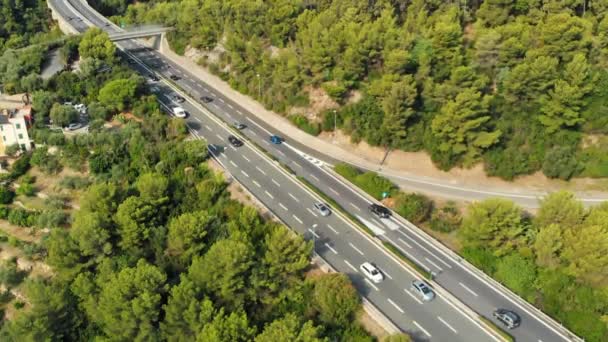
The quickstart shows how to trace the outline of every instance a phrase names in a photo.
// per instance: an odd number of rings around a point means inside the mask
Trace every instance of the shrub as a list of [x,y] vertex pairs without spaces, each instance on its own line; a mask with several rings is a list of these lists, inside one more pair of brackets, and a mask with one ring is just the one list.
[[312,122],[309,121],[306,116],[300,115],[293,115],[289,117],[290,121],[299,128],[309,134],[315,136],[319,135],[321,131],[320,124]]
[[11,167],[11,177],[14,179],[19,177],[23,175],[28,171],[30,167],[30,162],[31,156],[28,152],[27,154],[23,154],[20,158],[13,163]]
[[49,197],[45,199],[45,204],[49,207],[53,208],[54,209],[64,209],[66,206],[69,199],[68,197],[63,195],[54,194],[49,196]]
[[9,207],[5,205],[0,205],[0,219],[7,219],[10,211]]
[[18,302],[15,302],[13,306],[14,306],[15,309],[22,309],[25,305],[25,303],[21,301],[16,301]]
[[16,208],[9,211],[8,219],[9,223],[23,227],[28,227],[32,226],[33,221],[29,218],[33,216],[32,213],[31,213],[24,209],[20,208]]
[[410,194],[400,193],[395,197],[395,211],[413,223],[421,223],[427,220],[429,217],[433,208],[433,202],[427,197],[421,194],[414,193]]
[[35,150],[32,154],[31,160],[31,164],[39,167],[44,173],[49,174],[55,174],[61,171],[62,167],[57,156],[49,154],[47,147],[42,147]]
[[341,175],[345,178],[352,182],[354,182],[355,178],[361,173],[358,169],[354,167],[349,164],[343,163],[339,163],[334,166],[334,171]]
[[334,100],[339,103],[343,102],[344,97],[346,94],[347,90],[344,86],[337,84],[327,83],[323,83],[322,87],[329,96]]
[[13,144],[9,146],[8,146],[5,151],[6,154],[11,157],[15,157],[21,150],[19,144]]
[[36,179],[36,177],[28,174],[26,174],[22,176],[19,181],[20,184],[31,184],[35,183]]
[[556,146],[547,152],[543,164],[542,170],[545,175],[550,178],[557,178],[567,180],[581,171],[581,166],[575,157],[575,153],[574,148],[562,146]]
[[83,189],[87,187],[91,184],[90,180],[84,177],[74,176],[66,176],[59,181],[59,186],[63,188],[70,189]]
[[36,189],[32,184],[28,183],[22,183],[17,189],[16,193],[19,195],[21,195],[29,197],[34,196],[36,192]]
[[495,273],[496,269],[496,265],[498,261],[498,258],[492,254],[492,252],[485,249],[465,247],[461,251],[461,255],[469,262],[482,270],[487,274],[491,276]]
[[6,186],[0,186],[0,204],[11,204],[15,196],[15,193],[10,189]]
[[68,216],[65,212],[59,210],[53,209],[55,210],[48,210],[44,211],[37,216],[37,220],[36,225],[39,228],[53,228],[60,227],[67,222]]
[[17,260],[14,258],[9,260],[6,260],[0,268],[0,283],[4,284],[7,288],[11,288],[19,285],[24,278],[26,273],[18,269],[17,264]]
[[454,203],[448,202],[445,206],[437,210],[434,210],[431,216],[430,224],[430,228],[436,231],[447,233],[456,230],[459,226],[462,220],[459,210],[455,207]]

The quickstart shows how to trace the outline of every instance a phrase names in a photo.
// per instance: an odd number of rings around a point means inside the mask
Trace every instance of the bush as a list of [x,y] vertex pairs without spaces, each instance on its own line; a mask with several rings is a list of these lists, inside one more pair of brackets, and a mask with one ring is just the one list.
[[67,196],[63,195],[54,194],[49,196],[49,197],[45,199],[45,205],[54,209],[64,209],[67,205],[69,199]]
[[0,204],[11,204],[15,196],[15,194],[11,189],[6,186],[0,186]]
[[15,179],[23,175],[28,171],[30,167],[30,162],[31,156],[29,153],[22,155],[19,159],[14,162],[11,167],[11,176],[14,180]]
[[53,228],[60,227],[66,223],[69,216],[64,212],[60,210],[55,209],[53,210],[48,210],[44,211],[37,216],[37,220],[36,225],[39,228]]
[[421,223],[427,220],[429,217],[433,208],[433,202],[427,197],[421,194],[414,193],[410,194],[400,193],[395,197],[395,211],[405,218],[414,223]]
[[59,186],[66,189],[83,189],[87,187],[91,184],[90,180],[84,177],[74,176],[66,176],[59,181]]
[[25,305],[25,303],[21,301],[16,301],[18,302],[15,302],[13,306],[14,306],[15,309],[22,309]]
[[17,260],[15,258],[8,260],[6,260],[0,268],[0,283],[4,284],[7,288],[11,288],[16,286],[20,284],[25,277],[26,273],[18,269],[17,264]]
[[34,196],[36,192],[36,189],[32,184],[28,183],[22,183],[17,189],[16,193],[19,195],[30,197]]
[[545,175],[550,178],[557,178],[565,180],[569,180],[573,176],[581,171],[581,166],[575,158],[575,152],[573,148],[564,146],[556,146],[547,152],[543,164],[542,170]]
[[482,270],[487,274],[491,276],[495,273],[496,269],[496,265],[498,261],[498,258],[492,254],[492,252],[485,249],[465,247],[461,251],[461,255],[469,262]]
[[334,166],[334,171],[341,175],[345,178],[352,182],[354,182],[355,178],[361,173],[358,169],[354,167],[349,164],[343,163],[339,163]]
[[24,209],[20,208],[16,208],[9,211],[8,219],[9,223],[23,227],[31,227],[35,221],[35,214]]
[[339,103],[343,102],[344,97],[346,94],[347,90],[344,86],[337,84],[327,83],[323,83],[322,87],[329,96],[334,100]]
[[55,174],[61,172],[62,166],[57,156],[48,153],[48,148],[42,147],[37,149],[32,153],[31,162],[32,165],[37,166],[46,174]]
[[8,146],[5,151],[6,154],[11,157],[15,157],[21,150],[21,147],[18,145],[20,144],[13,144],[9,146]]
[[453,203],[448,202],[445,206],[437,210],[434,210],[431,216],[430,224],[430,228],[436,231],[447,233],[454,231],[458,228],[462,220],[460,213]]
[[301,115],[293,115],[289,117],[290,121],[299,128],[309,134],[315,136],[319,135],[321,131],[320,124],[312,122],[309,121],[305,116]]
[[0,219],[7,219],[9,215],[10,210],[8,206],[4,205],[0,205]]

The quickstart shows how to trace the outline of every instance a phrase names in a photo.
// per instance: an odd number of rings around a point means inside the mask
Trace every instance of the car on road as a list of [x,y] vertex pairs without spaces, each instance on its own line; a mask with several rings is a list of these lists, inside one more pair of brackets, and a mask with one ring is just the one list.
[[243,142],[239,139],[236,137],[232,135],[231,134],[228,138],[229,143],[235,147],[239,147],[243,145]]
[[284,141],[283,140],[280,136],[276,135],[272,135],[271,137],[270,135],[270,142],[274,144],[280,144]]
[[385,207],[375,204],[371,204],[369,207],[370,211],[376,215],[381,218],[388,218],[391,216],[391,212]]
[[246,128],[247,126],[244,124],[237,122],[236,121],[233,125],[236,129],[241,130]]
[[177,81],[181,79],[179,76],[172,74],[171,76],[170,74],[170,79],[174,81]]
[[171,100],[174,102],[178,103],[182,103],[186,101],[185,100],[182,96],[175,94],[171,96]]
[[183,109],[185,108],[179,107],[173,107],[172,111],[173,111],[174,116],[178,118],[186,118],[187,116],[187,112]]
[[430,301],[434,299],[435,295],[434,291],[424,282],[420,280],[416,280],[412,281],[411,287],[414,292],[421,297],[423,301]]
[[319,202],[317,203],[315,203],[314,206],[315,210],[321,214],[321,216],[325,216],[324,217],[331,215],[331,211],[328,206],[323,203]]
[[153,74],[149,76],[149,80],[153,82],[158,82],[160,80],[158,76],[157,78],[157,76]]
[[360,267],[361,272],[368,278],[374,282],[375,283],[380,283],[384,278],[383,274],[382,274],[378,268],[369,262],[364,262]]
[[493,316],[499,321],[505,325],[509,329],[513,329],[517,327],[521,324],[521,319],[519,315],[513,311],[505,309],[498,309],[493,312]]
[[212,98],[208,96],[202,96],[201,98],[200,96],[200,100],[204,103],[209,103],[213,101],[213,98]]

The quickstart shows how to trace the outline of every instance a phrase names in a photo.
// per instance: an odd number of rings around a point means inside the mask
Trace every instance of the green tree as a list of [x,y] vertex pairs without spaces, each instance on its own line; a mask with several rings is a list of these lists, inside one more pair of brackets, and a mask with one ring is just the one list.
[[463,220],[461,228],[459,232],[465,246],[472,248],[486,248],[493,252],[496,256],[503,256],[518,248],[526,245],[526,232],[528,228],[528,223],[524,220],[522,210],[511,201],[500,199],[488,199],[481,202],[471,204],[468,209],[468,214]]
[[493,130],[489,128],[488,121],[492,118],[488,115],[489,97],[470,89],[465,89],[456,96],[455,100],[448,102],[442,107],[440,113],[432,120],[432,131],[438,141],[438,150],[442,153],[457,157],[464,157],[465,165],[470,165],[477,160],[482,151],[497,142],[502,133],[500,130]]
[[538,232],[535,239],[533,247],[536,255],[536,261],[538,265],[552,269],[555,269],[561,265],[561,254],[563,250],[564,242],[564,229],[558,224],[552,224],[541,228]]
[[193,282],[186,277],[182,275],[180,283],[171,288],[168,302],[163,307],[165,314],[165,318],[160,324],[161,335],[166,339],[172,341],[193,341],[203,328],[203,326],[211,322],[216,313],[213,303],[207,298],[202,298],[200,289],[195,286]]
[[535,283],[536,275],[536,267],[533,262],[517,254],[513,254],[502,257],[498,262],[495,277],[504,283],[509,288],[528,299],[532,295],[533,289],[531,285]]
[[189,269],[189,275],[196,285],[201,287],[213,295],[221,303],[225,303],[233,307],[237,307],[244,302],[246,296],[248,276],[253,266],[253,253],[251,247],[244,243],[230,240],[220,240],[212,245],[208,252],[203,256],[195,259]]
[[605,286],[608,281],[608,225],[604,223],[604,225],[584,225],[568,229],[565,234],[564,250],[562,255],[567,264],[565,271],[574,277],[583,281],[592,286]]
[[123,269],[112,275],[105,281],[101,283],[98,302],[95,312],[88,312],[90,319],[97,324],[108,338],[114,340],[152,340],[158,337],[157,326],[159,319],[161,304],[161,298],[165,291],[166,276],[156,267],[140,260],[135,267]]
[[115,216],[115,219],[118,224],[118,229],[120,237],[120,245],[124,250],[128,251],[133,255],[138,255],[143,256],[152,251],[151,244],[158,236],[164,234],[164,230],[162,227],[165,214],[165,210],[163,202],[168,199],[164,198],[157,201],[151,201],[138,197],[133,196],[128,198],[119,206]]
[[196,342],[214,342],[233,341],[238,342],[243,341],[250,341],[253,337],[255,332],[255,328],[249,326],[249,321],[246,313],[240,309],[227,314],[222,307],[214,316],[212,321],[204,326],[201,332],[197,336]]
[[552,90],[550,90],[547,97],[541,98],[541,105],[540,109],[542,113],[539,117],[540,122],[545,125],[548,133],[552,133],[563,127],[572,127],[584,121],[581,115],[581,109],[585,104],[585,96],[590,93],[594,87],[595,78],[591,75],[591,69],[584,54],[576,54],[573,58],[566,66],[561,79],[556,80]]
[[429,218],[433,208],[433,204],[431,200],[424,195],[415,193],[410,194],[400,193],[395,198],[395,211],[405,218],[412,222],[417,224],[425,221]]
[[333,273],[331,274],[325,274],[315,279],[312,299],[314,307],[319,311],[319,319],[326,324],[333,326],[347,326],[352,320],[355,313],[360,307],[360,299],[357,292],[346,275],[339,273]]
[[534,223],[538,228],[546,227],[552,224],[557,224],[565,228],[578,226],[582,223],[585,217],[585,211],[583,205],[576,199],[572,193],[565,191],[559,191],[550,194],[541,200],[539,211],[534,219]]
[[62,105],[55,103],[51,108],[50,113],[50,117],[54,125],[60,126],[61,127],[65,127],[79,119],[78,118],[78,112],[71,106]]
[[15,196],[15,195],[14,191],[13,191],[5,185],[1,185],[0,188],[0,204],[11,204]]
[[163,175],[156,173],[144,173],[139,176],[135,185],[141,197],[148,200],[153,200],[162,198],[167,196],[167,192],[169,183],[167,179]]
[[542,170],[545,175],[551,178],[559,178],[564,180],[568,180],[581,170],[581,166],[577,160],[575,155],[576,151],[573,148],[565,146],[556,146],[547,152],[547,153],[543,162]]
[[184,269],[191,264],[194,257],[200,256],[206,247],[206,237],[217,223],[215,217],[206,211],[196,211],[183,214],[172,219],[169,223],[167,241],[167,254],[177,259],[179,266]]
[[302,324],[294,314],[287,314],[285,317],[274,321],[266,326],[261,334],[255,337],[255,342],[271,342],[282,341],[305,342],[312,342],[323,341],[319,337],[319,329],[315,327],[312,321],[308,321]]
[[100,213],[81,210],[74,214],[74,217],[69,235],[78,246],[83,256],[100,256],[109,254],[112,249],[112,245],[109,239],[113,236],[112,227],[113,223],[107,217]]
[[116,79],[105,84],[99,91],[98,99],[101,104],[114,111],[122,111],[132,104],[138,94],[141,84],[141,80],[135,76],[128,79]]
[[89,28],[83,35],[78,48],[81,58],[89,58],[89,57],[110,62],[114,61],[116,48],[112,41],[109,38],[108,34],[100,29],[95,27],[96,28]]

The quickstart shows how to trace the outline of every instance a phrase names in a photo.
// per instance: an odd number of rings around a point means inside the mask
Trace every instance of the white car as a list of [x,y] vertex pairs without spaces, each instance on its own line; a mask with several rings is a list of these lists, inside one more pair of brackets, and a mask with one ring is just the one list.
[[318,202],[320,203],[315,203],[314,206],[315,210],[317,210],[321,215],[325,217],[330,215],[331,213],[330,209],[323,203],[322,203]]
[[360,267],[361,272],[368,278],[370,279],[375,283],[380,283],[384,278],[383,274],[381,273],[379,269],[372,264],[368,262],[364,262]]
[[77,104],[72,107],[77,110],[80,114],[86,114],[87,112],[87,107],[83,104]]
[[181,118],[186,118],[187,114],[187,112],[181,107],[173,107],[173,113],[176,117]]

